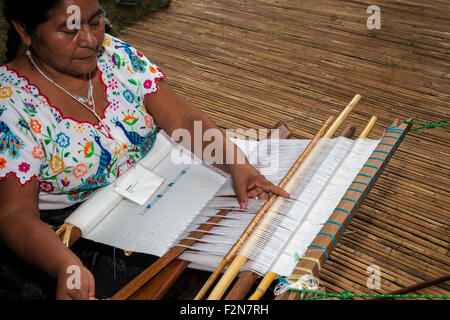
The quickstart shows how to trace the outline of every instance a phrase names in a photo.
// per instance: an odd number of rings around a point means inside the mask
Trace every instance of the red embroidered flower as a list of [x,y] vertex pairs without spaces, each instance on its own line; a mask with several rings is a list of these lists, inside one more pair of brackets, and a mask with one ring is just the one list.
[[143,85],[145,87],[143,88],[150,89],[152,86],[152,81],[150,80],[146,80]]
[[27,163],[25,162],[21,162],[23,163],[19,164],[18,168],[19,170],[20,171],[25,173],[29,171],[30,167],[31,166]]
[[47,181],[40,181],[39,184],[40,191],[41,190],[45,192],[50,193],[54,190],[54,187],[52,183]]

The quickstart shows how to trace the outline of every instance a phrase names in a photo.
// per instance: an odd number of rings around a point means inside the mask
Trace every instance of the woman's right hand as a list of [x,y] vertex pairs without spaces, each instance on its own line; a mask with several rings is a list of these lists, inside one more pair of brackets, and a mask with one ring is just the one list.
[[56,300],[95,300],[95,282],[94,278],[92,274],[87,268],[82,265],[74,264],[61,269],[58,273],[57,281],[57,285]]

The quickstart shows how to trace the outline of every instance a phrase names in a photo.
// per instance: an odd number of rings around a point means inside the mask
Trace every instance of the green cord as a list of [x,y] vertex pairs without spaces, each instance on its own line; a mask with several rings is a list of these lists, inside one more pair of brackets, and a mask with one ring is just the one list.
[[303,298],[303,300],[317,300],[326,298],[335,297],[342,299],[351,299],[356,297],[367,298],[430,298],[447,299],[450,297],[447,295],[411,295],[389,294],[354,294],[347,290],[346,290],[339,294],[320,292],[310,290],[290,289],[290,291],[293,291],[318,295],[317,297]]
[[433,122],[427,123],[429,124],[424,123],[409,121],[404,121],[404,123],[411,124],[419,125],[422,127],[415,128],[410,130],[410,131],[414,131],[424,129],[429,129],[439,127],[446,127],[450,126],[450,124],[448,124],[448,120],[444,119],[445,120],[440,120]]

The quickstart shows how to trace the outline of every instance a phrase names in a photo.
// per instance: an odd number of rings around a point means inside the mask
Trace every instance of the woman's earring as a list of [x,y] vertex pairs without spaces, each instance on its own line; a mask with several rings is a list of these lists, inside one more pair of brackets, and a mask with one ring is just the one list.
[[27,59],[28,62],[30,67],[31,67],[32,70],[34,70],[34,64],[32,63],[31,56],[30,45],[25,52]]

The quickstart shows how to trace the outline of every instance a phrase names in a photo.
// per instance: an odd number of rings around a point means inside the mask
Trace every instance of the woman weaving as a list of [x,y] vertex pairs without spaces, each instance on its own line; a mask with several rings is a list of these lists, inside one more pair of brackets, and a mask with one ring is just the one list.
[[[49,226],[41,220],[41,213],[70,207],[85,200],[97,189],[114,182],[117,177],[145,155],[156,141],[156,123],[170,135],[175,129],[184,128],[193,133],[193,121],[201,121],[203,130],[218,129],[199,109],[175,94],[164,80],[165,76],[159,68],[130,45],[105,33],[103,12],[97,0],[75,0],[31,1],[5,0],[4,5],[5,16],[9,24],[7,47],[7,64],[0,67],[0,126],[1,130],[0,149],[0,236],[4,244],[22,260],[56,279],[56,299],[86,299],[95,297],[94,276],[71,250],[65,247]],[[248,197],[267,198],[270,193],[290,196],[267,180],[247,162],[243,164],[213,164],[232,175],[238,200],[242,207],[246,207]],[[73,264],[81,268],[81,288],[69,289],[66,283],[69,275],[67,268]],[[73,28],[67,23],[71,4],[80,8],[80,27]],[[19,53],[19,45],[25,47],[25,53]],[[231,143],[223,136],[223,145]],[[234,145],[235,154],[242,154]]]

